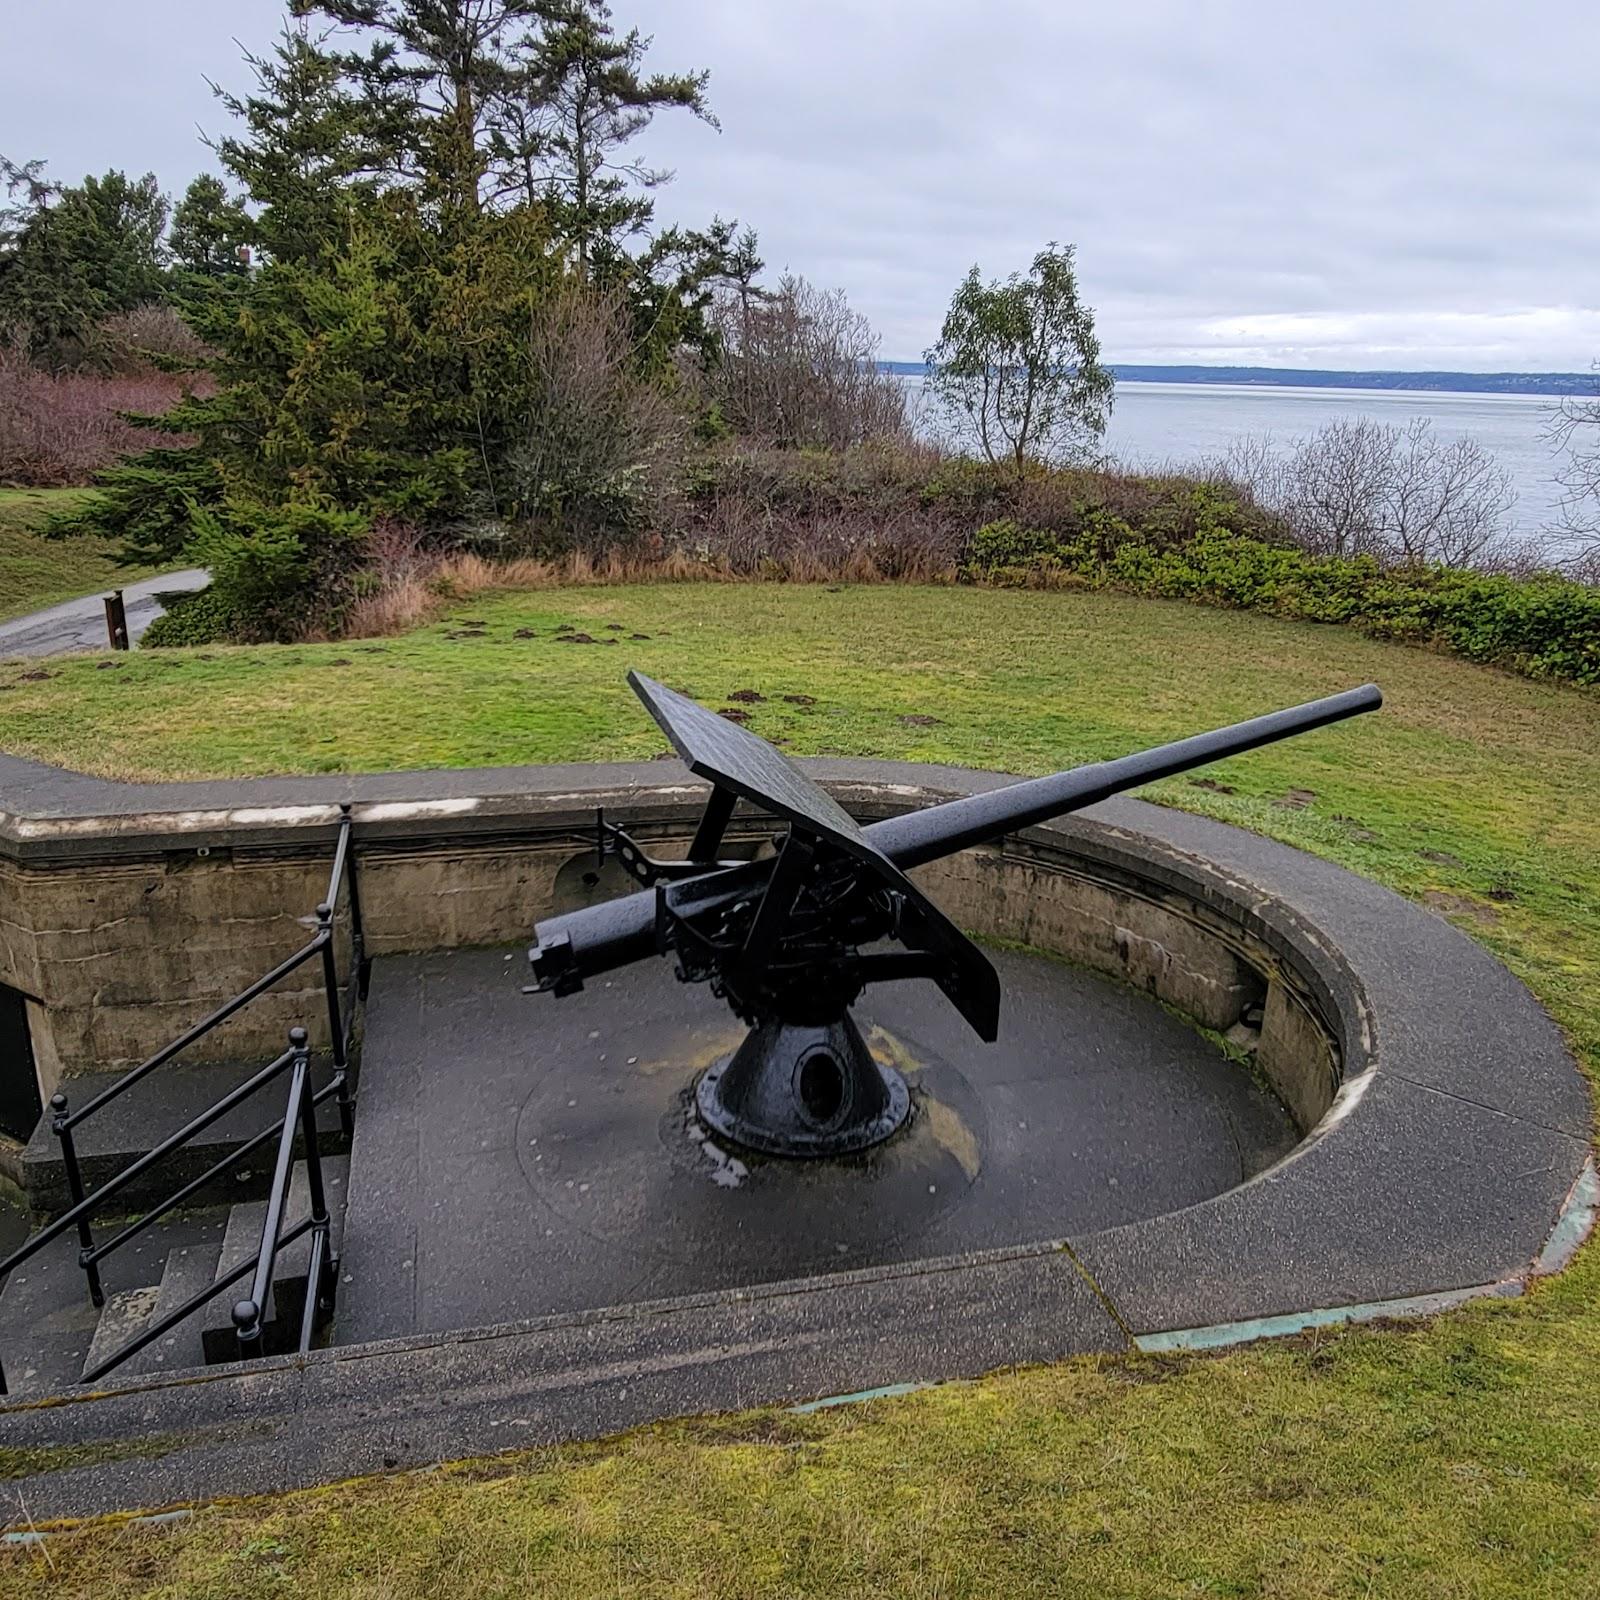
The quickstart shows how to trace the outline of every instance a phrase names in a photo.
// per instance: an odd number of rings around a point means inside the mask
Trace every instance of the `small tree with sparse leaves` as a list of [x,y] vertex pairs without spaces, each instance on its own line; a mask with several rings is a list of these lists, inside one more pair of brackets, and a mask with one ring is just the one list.
[[1079,297],[1074,268],[1074,247],[1051,244],[1035,257],[1028,273],[985,284],[974,265],[953,299],[936,345],[926,353],[929,391],[936,407],[965,435],[973,436],[991,465],[1007,467],[1021,478],[1032,461],[1056,466],[1092,457],[1103,437],[1112,408],[1114,379],[1101,364],[1092,311]]

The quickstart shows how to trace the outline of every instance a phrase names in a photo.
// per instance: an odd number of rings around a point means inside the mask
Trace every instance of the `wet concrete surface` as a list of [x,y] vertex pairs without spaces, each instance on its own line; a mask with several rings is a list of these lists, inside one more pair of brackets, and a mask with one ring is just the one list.
[[4,1191],[0,1191],[0,1257],[4,1257],[20,1245],[29,1233],[29,1214],[26,1208]]
[[915,1106],[908,1126],[883,1146],[844,1161],[798,1162],[760,1158],[706,1138],[691,1110],[696,1075],[739,1042],[743,1027],[705,988],[678,984],[667,962],[647,962],[566,1000],[521,993],[528,973],[521,949],[384,959],[374,971],[336,1333],[341,1343],[498,1322],[1061,1238],[1174,1210],[1229,1189],[1285,1154],[1297,1137],[1284,1109],[1202,1036],[1140,994],[1043,957],[992,951],[1006,997],[1000,1044],[982,1045],[931,983],[904,983],[869,991],[857,1012],[872,1050],[907,1074]]

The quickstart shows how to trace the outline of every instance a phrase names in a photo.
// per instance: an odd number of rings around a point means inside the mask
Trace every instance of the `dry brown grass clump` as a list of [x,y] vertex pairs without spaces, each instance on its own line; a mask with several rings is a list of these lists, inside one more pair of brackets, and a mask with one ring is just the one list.
[[698,559],[678,549],[659,555],[611,553],[595,557],[582,550],[547,559],[527,557],[499,560],[468,552],[443,556],[426,569],[412,570],[383,581],[381,586],[357,600],[348,613],[342,636],[356,638],[392,636],[414,630],[470,597],[497,591],[530,591],[581,586],[694,583],[797,583],[802,584],[953,583],[957,574],[953,564],[931,558],[919,569],[901,565],[889,571],[861,547],[848,547],[832,555],[803,547],[786,556],[768,558],[757,571],[740,572],[723,560]]

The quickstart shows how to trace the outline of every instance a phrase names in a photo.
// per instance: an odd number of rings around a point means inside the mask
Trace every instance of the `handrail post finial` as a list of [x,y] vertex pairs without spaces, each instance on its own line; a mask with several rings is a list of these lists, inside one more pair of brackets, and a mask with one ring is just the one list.
[[254,1299],[246,1298],[237,1302],[232,1309],[231,1317],[237,1337],[240,1360],[248,1360],[259,1356],[262,1352],[261,1308]]

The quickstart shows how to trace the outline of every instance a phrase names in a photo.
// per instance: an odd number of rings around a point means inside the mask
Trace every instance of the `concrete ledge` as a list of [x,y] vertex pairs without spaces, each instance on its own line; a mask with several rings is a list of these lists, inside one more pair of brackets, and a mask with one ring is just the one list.
[[[199,1372],[160,1384],[130,1380],[84,1399],[0,1408],[0,1441],[17,1450],[58,1447],[68,1462],[21,1484],[32,1521],[251,1492],[605,1434],[669,1415],[795,1402],[893,1383],[908,1373],[973,1377],[1000,1366],[1126,1347],[1124,1336],[1066,1252],[1044,1246],[1030,1251],[1006,1251],[435,1336],[394,1340]],[[93,1459],[81,1468],[69,1464],[74,1448]],[[13,1498],[0,1523],[21,1520]]]
[[[179,1060],[138,1083],[110,1112],[84,1120],[75,1137],[86,1188],[96,1189],[258,1071],[262,1061],[193,1064]],[[171,1155],[152,1172],[127,1184],[117,1204],[120,1211],[134,1212],[198,1178],[228,1152],[283,1116],[284,1078],[233,1109]],[[55,1214],[68,1209],[72,1202],[59,1142],[51,1131],[48,1111],[16,1161],[16,1180],[36,1213]],[[272,1153],[269,1148],[244,1159],[191,1197],[192,1206],[227,1204],[265,1196],[270,1188]],[[349,1146],[334,1098],[318,1106],[319,1149],[328,1156],[346,1152]],[[118,1075],[96,1073],[70,1079],[73,1100],[83,1104],[116,1081]],[[331,1056],[318,1056],[313,1063],[312,1091],[322,1090],[332,1078]],[[303,1153],[303,1138],[296,1143],[297,1156]],[[351,1072],[352,1091],[359,1073]]]
[[[1099,963],[1219,1024],[1261,1013],[1257,1056],[1308,1133],[1290,1157],[1243,1186],[1196,1206],[1116,1229],[1003,1253],[421,1340],[402,1340],[116,1388],[64,1404],[0,1408],[0,1440],[21,1447],[138,1439],[142,1459],[63,1467],[25,1484],[34,1518],[242,1492],[607,1431],[657,1417],[929,1381],[1221,1326],[1263,1326],[1378,1304],[1445,1305],[1460,1290],[1508,1292],[1531,1274],[1588,1162],[1592,1124],[1588,1087],[1552,1022],[1507,969],[1441,918],[1333,865],[1224,825],[1123,798],[931,870],[928,885],[962,923]],[[33,769],[18,794],[13,763],[0,762],[0,858],[28,871],[150,859],[151,849],[222,848],[304,864],[332,844],[332,805],[354,801],[364,871],[379,903],[384,872],[399,905],[401,881],[472,853],[493,868],[426,932],[508,927],[520,936],[543,911],[601,804],[663,838],[681,837],[701,793],[674,764],[129,788]],[[848,808],[867,819],[1005,782],[999,776],[874,762],[809,763]]]

